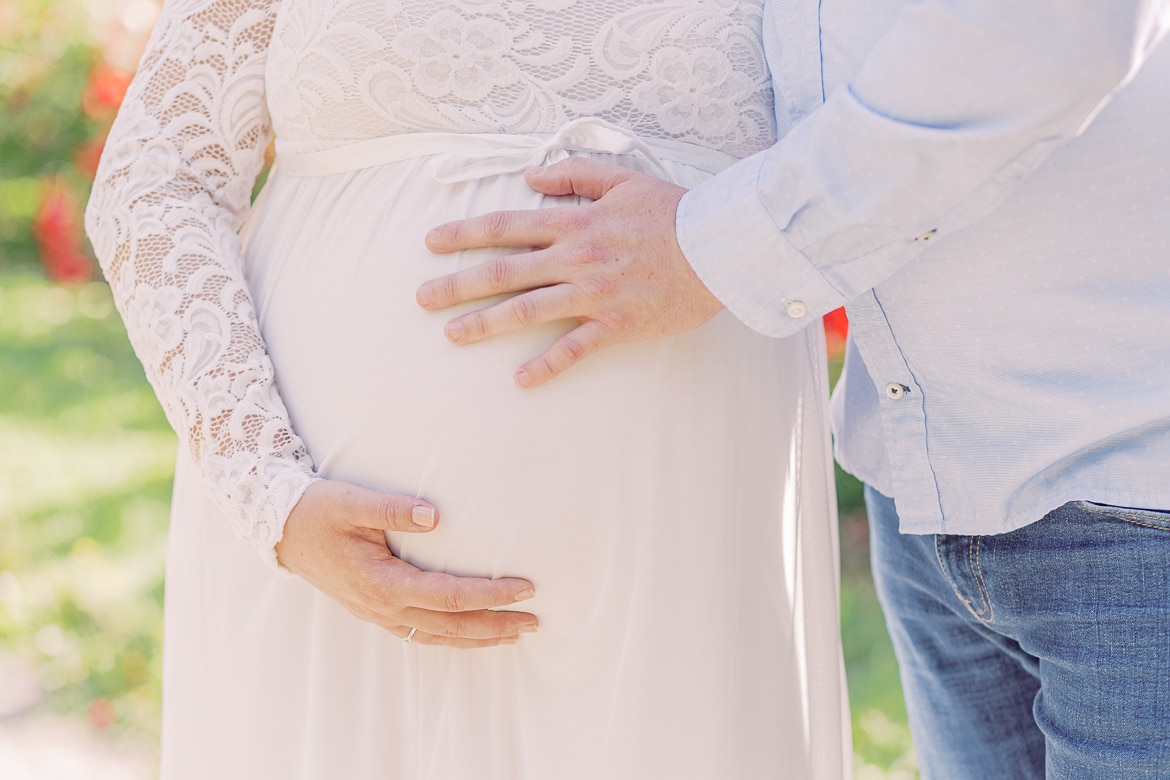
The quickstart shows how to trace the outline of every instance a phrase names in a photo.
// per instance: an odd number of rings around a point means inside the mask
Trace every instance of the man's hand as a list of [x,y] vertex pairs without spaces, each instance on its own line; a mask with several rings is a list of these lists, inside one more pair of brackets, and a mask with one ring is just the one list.
[[699,326],[715,315],[723,306],[700,281],[681,252],[675,236],[675,214],[685,189],[660,179],[581,158],[572,158],[549,167],[525,172],[530,187],[547,195],[579,195],[595,201],[587,205],[521,212],[498,212],[437,227],[427,235],[427,247],[438,254],[483,247],[531,248],[527,253],[495,258],[476,267],[423,283],[417,293],[418,304],[430,311],[505,293],[522,293],[503,302],[451,320],[446,327],[447,339],[458,344],[472,343],[504,333],[561,319],[576,318],[580,324],[516,372],[515,381],[522,387],[536,387],[593,353],[609,345],[677,334]]

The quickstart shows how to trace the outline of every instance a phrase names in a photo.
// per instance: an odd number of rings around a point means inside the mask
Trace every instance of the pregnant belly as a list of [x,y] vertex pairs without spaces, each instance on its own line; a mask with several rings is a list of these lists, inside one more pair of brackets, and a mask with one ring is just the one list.
[[442,521],[433,533],[391,537],[394,551],[419,567],[483,576],[520,575],[536,581],[543,632],[588,622],[597,595],[609,567],[644,568],[646,555],[669,554],[672,538],[689,549],[700,548],[735,507],[750,506],[760,522],[775,522],[783,499],[780,476],[787,471],[793,394],[783,381],[798,345],[758,337],[725,314],[685,336],[618,347],[592,358],[545,387],[523,392],[512,383],[512,372],[572,325],[561,322],[459,348],[445,341],[442,327],[453,312],[428,313],[416,305],[413,292],[426,279],[483,261],[490,252],[435,256],[422,245],[426,230],[442,222],[504,208],[534,208],[558,204],[531,192],[517,175],[451,185],[435,184],[417,161],[318,179],[273,178],[248,233],[248,272],[282,396],[319,470],[328,477],[426,498],[438,506]]

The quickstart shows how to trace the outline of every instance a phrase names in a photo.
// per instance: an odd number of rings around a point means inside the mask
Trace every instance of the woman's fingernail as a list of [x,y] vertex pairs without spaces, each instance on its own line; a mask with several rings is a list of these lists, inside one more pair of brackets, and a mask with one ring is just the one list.
[[517,602],[527,600],[533,598],[535,595],[535,591],[530,588],[519,592],[515,595],[514,600]]
[[429,529],[433,528],[435,523],[435,512],[434,508],[420,505],[413,508],[411,514],[412,523],[418,527]]
[[458,342],[462,340],[464,336],[464,329],[461,323],[457,321],[450,321],[445,327],[445,333],[447,338],[453,342]]
[[515,375],[514,380],[517,385],[523,388],[528,387],[531,383],[531,378],[525,370],[518,370]]
[[440,239],[441,235],[440,231],[437,229],[432,229],[426,234],[424,242],[429,245],[438,243]]
[[433,292],[430,285],[423,285],[418,290],[416,294],[416,300],[420,305],[425,307],[431,305],[433,298]]
[[538,631],[538,624],[534,623],[523,625],[519,630],[520,633],[534,633]]
[[500,640],[500,644],[507,645],[513,645],[517,644],[519,640],[519,636],[512,636]]

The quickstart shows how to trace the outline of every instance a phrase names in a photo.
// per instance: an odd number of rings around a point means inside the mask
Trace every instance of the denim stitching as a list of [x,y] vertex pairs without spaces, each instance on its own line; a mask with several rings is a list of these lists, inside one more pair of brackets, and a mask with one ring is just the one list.
[[972,601],[964,596],[952,576],[944,560],[941,549],[941,544],[943,535],[935,534],[935,541],[936,559],[945,578],[956,596],[970,613],[978,617],[971,608]]
[[1136,520],[1125,517],[1118,517],[1117,519],[1127,523],[1164,532],[1170,532],[1170,527],[1149,524],[1140,522]]
[[[972,545],[974,552],[974,561],[972,567],[972,572],[975,577],[983,599],[984,607],[975,617],[980,620],[989,624],[994,621],[994,606],[985,582],[980,562],[980,555],[983,536],[975,536]],[[988,618],[983,618],[982,614],[987,614]]]
[[[1130,511],[1125,508],[1106,505],[1085,501],[1076,501],[1077,507],[1083,511],[1093,514],[1106,516],[1137,525],[1157,530],[1170,530],[1170,514],[1151,510],[1147,513],[1141,513]],[[1140,521],[1149,519],[1148,514],[1167,516],[1166,525],[1156,525]]]

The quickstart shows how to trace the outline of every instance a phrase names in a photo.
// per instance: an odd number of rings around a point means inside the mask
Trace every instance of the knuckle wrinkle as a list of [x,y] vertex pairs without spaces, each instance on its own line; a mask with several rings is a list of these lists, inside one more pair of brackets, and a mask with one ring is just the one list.
[[513,316],[518,325],[525,326],[529,326],[535,323],[537,316],[537,307],[527,296],[519,296],[512,301]]
[[506,290],[508,286],[511,275],[511,269],[510,264],[506,258],[497,258],[488,262],[486,268],[487,281],[490,289],[497,291]]
[[500,239],[506,234],[510,226],[511,221],[507,212],[495,212],[484,217],[484,233],[490,239]]
[[446,611],[453,612],[460,612],[464,611],[466,601],[462,593],[458,591],[452,591],[445,594],[444,599],[444,604]]
[[396,528],[396,511],[394,501],[387,497],[379,500],[378,509],[379,516],[385,528],[392,530]]
[[562,367],[566,367],[572,363],[578,361],[584,357],[586,352],[583,344],[576,337],[566,337],[562,343],[560,352],[567,358],[562,362]]
[[445,300],[456,300],[458,296],[458,284],[454,275],[450,275],[441,279],[441,290]]

